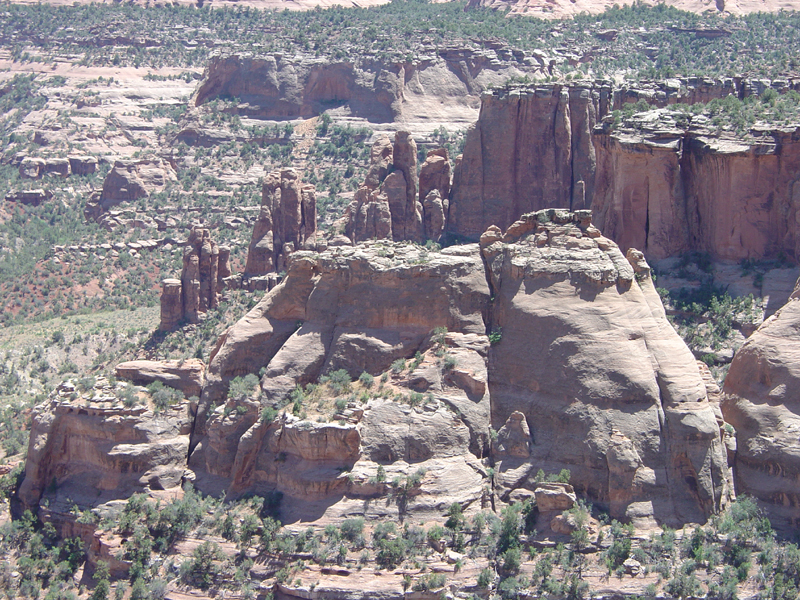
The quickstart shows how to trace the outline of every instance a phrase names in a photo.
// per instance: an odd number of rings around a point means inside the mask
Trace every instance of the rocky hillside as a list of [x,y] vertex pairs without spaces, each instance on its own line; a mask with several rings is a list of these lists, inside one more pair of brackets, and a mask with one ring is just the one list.
[[[470,7],[486,7],[518,15],[533,16],[541,18],[556,19],[575,16],[583,13],[596,14],[607,10],[613,6],[622,6],[633,3],[607,0],[601,2],[578,0],[563,1],[541,0],[470,0]],[[775,12],[783,10],[797,10],[800,6],[792,0],[762,2],[750,0],[667,0],[660,3],[683,10],[699,13],[716,12],[740,15],[755,12]]]
[[541,20],[465,3],[394,2],[366,10],[260,11],[245,3],[223,9],[175,5],[4,5],[0,22],[0,193],[0,493],[13,520],[0,522],[0,586],[9,596],[116,600],[405,598],[670,597],[793,599],[800,582],[797,547],[785,542],[798,523],[792,408],[794,311],[798,259],[796,149],[800,135],[797,13],[749,14],[744,2],[697,13],[639,3],[566,20]]

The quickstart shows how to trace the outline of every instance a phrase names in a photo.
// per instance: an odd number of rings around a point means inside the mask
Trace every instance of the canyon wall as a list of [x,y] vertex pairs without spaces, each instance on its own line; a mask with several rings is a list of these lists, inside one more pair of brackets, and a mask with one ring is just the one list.
[[415,61],[397,62],[371,59],[337,60],[300,54],[259,56],[235,55],[212,57],[199,87],[192,100],[192,105],[199,106],[215,99],[236,99],[238,103],[235,109],[238,114],[268,118],[311,117],[333,108],[344,107],[349,115],[377,122],[388,122],[406,120],[472,121],[480,102],[480,93],[490,85],[499,85],[510,78],[543,73],[550,63],[536,53],[530,54],[498,44],[487,44],[486,48],[472,50],[459,47],[423,47],[421,55]]
[[[523,212],[550,206],[572,209],[592,208],[597,226],[624,248],[636,247],[655,260],[693,250],[707,252],[715,258],[733,260],[786,256],[796,259],[800,251],[797,209],[800,198],[800,128],[793,126],[772,129],[754,128],[743,139],[720,133],[701,118],[678,125],[676,113],[652,111],[634,126],[614,124],[607,113],[628,101],[629,95],[602,85],[577,84],[511,88],[484,95],[480,118],[468,133],[463,157],[455,171],[446,234],[450,240],[474,240],[492,223],[504,229]],[[718,82],[703,92],[708,98],[728,89],[743,97],[760,89],[751,81]],[[650,99],[661,105],[697,99],[688,89],[673,97],[654,88],[649,91]]]

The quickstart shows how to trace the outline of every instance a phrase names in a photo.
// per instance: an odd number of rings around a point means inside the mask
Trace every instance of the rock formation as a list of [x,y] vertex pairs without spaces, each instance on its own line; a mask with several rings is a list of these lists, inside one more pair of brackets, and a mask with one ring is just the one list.
[[117,378],[131,381],[136,384],[145,385],[158,381],[168,386],[182,391],[186,397],[199,396],[204,382],[205,366],[201,360],[194,359],[179,361],[162,361],[140,360],[130,361],[121,363],[116,366],[115,373]]
[[5,197],[5,201],[16,202],[28,205],[37,206],[51,199],[54,195],[48,190],[37,188],[39,189],[20,190],[8,192]]
[[420,168],[419,181],[419,200],[423,210],[423,224],[425,237],[434,241],[439,241],[444,230],[449,209],[449,199],[451,184],[451,166],[446,148],[439,148],[428,152],[425,161]]
[[[274,470],[275,443],[292,421],[269,425],[258,420],[259,404],[252,398],[244,402],[246,412],[229,410],[243,401],[226,397],[227,382],[239,374],[261,372],[262,402],[278,402],[296,387],[342,367],[354,377],[364,370],[378,376],[396,359],[430,351],[432,330],[446,326],[456,365],[451,371],[422,367],[408,378],[409,388],[430,391],[436,401],[448,403],[461,394],[457,407],[469,438],[455,444],[461,460],[472,461],[492,454],[497,469],[496,492],[504,500],[519,488],[533,490],[535,472],[571,469],[575,488],[620,518],[657,520],[670,523],[701,522],[726,503],[730,484],[718,406],[710,402],[695,360],[666,319],[642,256],[632,256],[642,280],[616,246],[591,225],[589,213],[547,211],[527,216],[504,234],[494,227],[482,237],[482,259],[475,245],[453,247],[439,253],[381,242],[329,249],[322,254],[294,253],[285,280],[225,336],[209,367],[192,444],[190,463],[201,489],[280,490],[291,497],[295,516],[311,510],[322,496],[339,498],[336,510],[343,510],[361,492],[334,479],[318,480],[334,460],[330,453],[313,459],[294,449],[290,472]],[[360,454],[355,439],[343,457],[355,479],[378,463],[393,464],[410,450],[387,430],[391,404],[369,402],[352,434],[334,427],[326,436],[360,435]],[[395,450],[364,454],[365,441],[376,436]],[[300,481],[314,474],[314,499],[302,497]],[[441,451],[422,452],[431,468],[441,468]],[[427,448],[424,418],[417,427],[418,443]],[[496,444],[489,444],[489,426],[500,432]],[[485,331],[500,341],[488,350]],[[488,289],[483,265],[489,265]],[[555,447],[572,450],[553,453]]]
[[148,197],[151,192],[161,190],[169,180],[175,180],[176,176],[174,171],[168,163],[159,159],[150,160],[117,160],[105,179],[102,190],[93,194],[86,204],[84,212],[87,218],[97,219],[105,212],[123,202],[128,202]]
[[211,238],[209,230],[201,227],[193,227],[184,249],[183,264],[181,279],[166,279],[162,282],[160,330],[167,331],[173,329],[181,322],[197,323],[204,318],[205,313],[217,306],[224,285],[223,278],[230,275],[230,269],[227,263],[231,251],[227,248],[220,249]]
[[759,327],[736,354],[729,369],[723,389],[722,409],[725,419],[735,428],[736,448],[734,465],[737,493],[753,496],[764,509],[775,527],[786,531],[795,531],[800,524],[800,450],[797,432],[800,425],[798,394],[800,387],[800,340],[797,333],[800,322],[800,281],[788,303]]
[[74,502],[82,508],[90,508],[117,500],[126,500],[131,494],[149,489],[162,490],[179,486],[184,476],[192,418],[186,401],[155,414],[145,406],[124,407],[107,383],[98,382],[94,388],[80,397],[71,384],[63,385],[33,411],[25,479],[18,492],[24,508],[36,508],[43,500],[51,513],[69,515]]
[[[490,327],[498,340],[490,352],[489,373],[493,429],[514,432],[515,443],[502,442],[506,450],[496,462],[499,488],[509,490],[531,480],[538,467],[551,474],[569,468],[576,491],[607,507],[611,515],[633,519],[652,516],[668,522],[701,522],[724,505],[728,496],[727,463],[717,406],[710,402],[693,356],[668,321],[641,255],[630,256],[639,274],[616,246],[591,225],[590,213],[550,210],[526,215],[503,233],[492,227],[481,237],[482,252],[488,268],[493,302]],[[529,430],[529,454],[518,438]],[[515,425],[525,414],[526,426]]]
[[[722,416],[690,352],[668,323],[642,254],[632,251],[627,258],[591,224],[590,212],[550,210],[526,214],[505,232],[492,226],[481,237],[481,242],[432,251],[419,246],[380,240],[314,252],[298,250],[288,255],[286,277],[220,339],[209,363],[189,441],[158,415],[137,414],[129,425],[142,433],[132,442],[121,414],[81,409],[60,397],[38,408],[22,497],[29,508],[46,496],[44,488],[55,475],[58,489],[71,492],[89,468],[101,491],[114,484],[129,492],[144,486],[172,486],[187,465],[198,489],[212,494],[283,493],[282,517],[291,522],[356,514],[378,517],[409,513],[428,519],[454,501],[477,507],[533,496],[559,506],[574,503],[573,489],[617,518],[676,525],[704,521],[727,503],[730,486]],[[353,380],[366,372],[376,379],[336,405],[336,414],[305,418],[317,400],[270,418],[296,389],[343,369]],[[199,298],[213,278],[213,246],[205,229],[192,230],[182,286],[184,298]],[[178,385],[182,376],[148,364],[120,365],[120,375]],[[380,468],[389,480],[406,478],[408,495],[396,503],[366,502],[389,493],[385,483],[376,480]],[[535,475],[541,470],[550,474],[569,468],[572,486],[542,486]],[[260,388],[243,394],[230,382],[251,372],[260,374]],[[385,143],[379,146],[371,176],[391,165]],[[124,440],[126,463],[112,464],[96,454],[108,445],[111,458],[121,453],[120,440]],[[570,526],[556,515],[546,515],[552,531],[564,533]],[[119,496],[116,489],[95,500],[78,496],[91,507]],[[156,471],[156,447],[165,446],[165,471]]]
[[[417,145],[407,132],[396,132],[394,143],[385,134],[374,142],[371,152],[371,163],[365,181],[355,194],[353,202],[348,206],[345,217],[345,234],[354,242],[376,239],[405,240],[421,242],[427,239],[438,239],[444,225],[444,212],[441,191],[449,189],[449,164],[445,153],[443,159],[447,164],[446,169],[442,162],[442,154],[435,155],[439,158],[423,165],[426,198],[417,199]],[[439,196],[438,205],[434,194],[429,200],[426,195],[435,190]],[[429,212],[425,213],[424,202],[429,204]]]
[[375,122],[387,122],[407,120],[429,120],[433,111],[441,111],[440,103],[447,102],[449,121],[468,123],[473,120],[480,101],[480,92],[491,85],[499,85],[511,78],[542,73],[550,65],[539,54],[521,51],[493,41],[482,48],[468,49],[454,45],[439,47],[418,62],[382,62],[372,57],[338,61],[301,53],[262,56],[234,55],[213,57],[206,68],[203,79],[191,102],[196,107],[217,98],[234,98],[240,103],[234,109],[240,114],[267,118],[310,117],[321,113],[333,105],[344,107],[353,116]]
[[296,170],[291,167],[280,171],[271,172],[265,177],[262,187],[262,200],[259,215],[255,223],[250,244],[244,273],[245,277],[260,276],[277,271],[284,271],[288,256],[295,250],[315,249],[316,240],[316,193],[314,185],[302,183]]
[[[591,142],[591,132],[596,122],[599,94],[590,87],[569,88],[559,85],[550,85],[528,91],[484,95],[479,120],[468,132],[462,160],[455,172],[447,229],[451,237],[475,240],[492,224],[504,229],[509,226],[522,214],[549,207],[583,209],[591,197],[595,166],[594,148]],[[572,200],[575,189],[584,189],[583,196]]]
[[[551,85],[511,88],[484,95],[481,116],[468,133],[463,158],[455,171],[446,230],[450,239],[476,240],[490,224],[506,228],[521,214],[548,206],[593,210],[597,226],[624,249],[634,247],[657,259],[693,250],[707,252],[717,259],[733,260],[773,257],[781,254],[800,257],[796,174],[800,168],[800,130],[792,127],[769,130],[753,130],[746,140],[721,138],[701,122],[680,128],[671,114],[657,112],[634,128],[615,127],[609,119],[597,126],[602,117],[631,99],[632,90],[615,90],[604,82],[593,84]],[[693,101],[733,93],[742,97],[759,91],[749,80],[711,81],[703,97],[701,81],[686,92],[678,81],[649,91],[648,100],[660,105]]]

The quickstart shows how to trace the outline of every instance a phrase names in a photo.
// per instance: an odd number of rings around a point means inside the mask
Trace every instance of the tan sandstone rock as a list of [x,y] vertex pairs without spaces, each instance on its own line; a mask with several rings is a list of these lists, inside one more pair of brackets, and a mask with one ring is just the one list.
[[518,238],[482,246],[494,296],[492,328],[499,336],[490,353],[489,383],[493,426],[498,430],[517,412],[525,415],[530,433],[530,457],[504,456],[496,463],[501,486],[518,485],[540,468],[551,474],[569,468],[576,491],[605,506],[614,518],[655,518],[663,523],[702,522],[726,503],[728,497],[727,460],[714,405],[710,403],[694,358],[667,320],[650,278],[635,281],[633,269],[613,242],[583,235],[588,228],[586,214],[552,210],[526,215],[512,229],[524,233]]
[[726,420],[735,428],[735,464],[737,494],[752,495],[767,513],[774,526],[783,530],[795,530],[800,524],[800,447],[797,442],[797,432],[800,425],[798,414],[798,394],[800,378],[800,339],[797,334],[800,323],[800,285],[787,304],[765,321],[750,337],[734,356],[723,389],[722,410]]

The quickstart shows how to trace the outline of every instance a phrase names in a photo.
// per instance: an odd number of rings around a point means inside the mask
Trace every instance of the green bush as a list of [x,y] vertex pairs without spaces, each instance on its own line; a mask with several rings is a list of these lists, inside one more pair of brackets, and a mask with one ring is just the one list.
[[446,576],[442,573],[428,573],[418,578],[412,587],[413,591],[429,591],[443,588],[446,582]]

